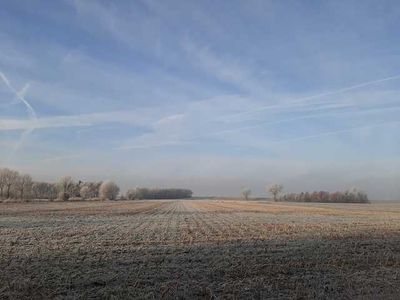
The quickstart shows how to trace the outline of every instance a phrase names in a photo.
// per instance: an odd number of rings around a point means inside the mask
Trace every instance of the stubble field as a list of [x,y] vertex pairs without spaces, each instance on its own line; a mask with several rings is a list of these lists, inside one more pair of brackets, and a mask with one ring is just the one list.
[[49,298],[88,299],[93,298],[186,299],[263,299],[267,298],[302,299],[310,298],[371,299],[398,299],[400,292],[400,204],[297,204],[247,201],[182,200],[178,201],[148,201],[0,204],[0,299],[44,299]]

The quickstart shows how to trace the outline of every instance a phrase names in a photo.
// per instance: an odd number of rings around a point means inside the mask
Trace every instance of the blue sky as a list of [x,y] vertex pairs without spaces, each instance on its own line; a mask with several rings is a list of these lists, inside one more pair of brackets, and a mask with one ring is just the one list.
[[396,1],[75,1],[5,1],[0,3],[0,164],[30,173],[37,179],[55,180],[62,175],[70,175],[83,180],[114,179],[125,189],[130,186],[183,186],[191,188],[198,194],[237,195],[243,186],[249,186],[255,195],[263,195],[266,183],[281,182],[287,191],[344,189],[355,185],[364,189],[374,198],[396,198],[400,197],[399,176],[400,45],[398,37],[400,6]]

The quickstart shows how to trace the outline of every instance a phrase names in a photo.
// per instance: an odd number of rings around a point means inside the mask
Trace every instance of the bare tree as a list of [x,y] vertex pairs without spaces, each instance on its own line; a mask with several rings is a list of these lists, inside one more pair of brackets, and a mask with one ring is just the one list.
[[73,195],[76,185],[72,178],[69,176],[65,176],[60,179],[58,183],[58,187],[59,193],[58,198],[61,200],[67,201]]
[[75,183],[71,177],[69,176],[65,176],[60,179],[58,183],[60,192],[63,192],[68,193],[72,191],[75,184]]
[[31,192],[33,181],[32,183],[32,178],[29,174],[18,175],[16,182],[16,188],[19,194],[19,197],[21,200],[26,199]]
[[37,199],[47,199],[52,200],[56,198],[57,196],[58,187],[57,184],[44,182],[34,182],[32,186],[32,193],[34,198]]
[[0,172],[2,173],[1,178],[2,176],[2,186],[4,190],[5,188],[6,194],[6,198],[10,198],[12,188],[15,187],[18,176],[18,172],[13,170],[7,169],[9,168],[5,168]]
[[102,199],[116,200],[120,190],[119,188],[114,182],[110,181],[106,181],[101,184],[99,192]]
[[245,200],[249,200],[248,199],[251,193],[251,190],[248,188],[243,188],[241,192],[242,196]]
[[267,192],[271,193],[273,196],[274,201],[278,201],[277,200],[278,195],[282,192],[283,188],[283,186],[279,184],[273,184],[268,186],[267,187]]
[[3,198],[3,195],[5,187],[5,178],[6,170],[5,168],[1,168],[0,171],[0,199]]
[[134,200],[136,198],[137,194],[137,193],[136,189],[128,189],[127,193],[126,191],[126,196],[125,194],[126,199],[130,200]]

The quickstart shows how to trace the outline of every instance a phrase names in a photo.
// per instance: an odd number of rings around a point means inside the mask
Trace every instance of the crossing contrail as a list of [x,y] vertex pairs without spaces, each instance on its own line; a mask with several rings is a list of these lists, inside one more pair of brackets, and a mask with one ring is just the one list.
[[18,142],[15,147],[15,150],[18,150],[21,145],[28,135],[33,131],[35,127],[35,123],[37,122],[37,115],[35,111],[28,101],[25,98],[26,91],[27,91],[29,87],[29,83],[24,86],[20,91],[17,91],[11,84],[9,80],[4,73],[0,71],[0,77],[8,88],[16,97],[26,108],[29,117],[32,122],[33,120],[31,127],[26,130],[22,133],[20,138]]
[[37,118],[36,112],[35,111],[29,103],[24,97],[25,94],[27,89],[29,88],[29,84],[25,85],[19,92],[14,89],[12,85],[10,83],[8,79],[3,72],[0,72],[0,76],[5,84],[22,103],[26,106],[28,114],[31,118],[36,120]]

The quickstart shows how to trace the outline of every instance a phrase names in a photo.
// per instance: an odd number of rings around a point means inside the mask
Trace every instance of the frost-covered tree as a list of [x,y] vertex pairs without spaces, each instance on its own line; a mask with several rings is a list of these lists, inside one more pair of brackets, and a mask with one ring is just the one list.
[[248,188],[243,188],[241,192],[243,199],[248,200],[248,199],[251,194],[251,190]]
[[283,201],[306,202],[313,202],[347,203],[370,203],[368,197],[366,193],[356,188],[352,188],[344,192],[338,191],[334,192],[320,191],[319,192],[315,191],[311,193],[307,192],[298,194],[293,193],[284,195],[281,199]]
[[65,176],[60,179],[58,183],[58,188],[59,192],[58,197],[60,200],[67,201],[73,195],[76,188],[76,185],[72,178],[69,176]]
[[59,191],[62,192],[69,193],[72,191],[73,191],[75,183],[71,176],[67,176],[60,178],[60,179],[58,183]]
[[125,194],[126,199],[130,200],[134,200],[136,198],[137,194],[137,193],[136,189],[128,189],[127,193],[126,191],[126,196]]
[[279,184],[273,184],[268,186],[267,187],[267,192],[271,193],[273,196],[274,201],[277,201],[278,197],[278,195],[282,192],[283,188],[283,186]]
[[85,185],[81,187],[80,192],[80,196],[84,199],[86,199],[90,198],[90,188],[86,185]]
[[104,199],[112,200],[116,200],[120,190],[119,188],[114,182],[110,181],[106,181],[101,184],[99,192],[101,198]]
[[103,182],[85,182],[80,185],[80,188],[79,193],[82,198],[87,199],[91,198],[95,198],[99,197],[99,190],[102,183]]

